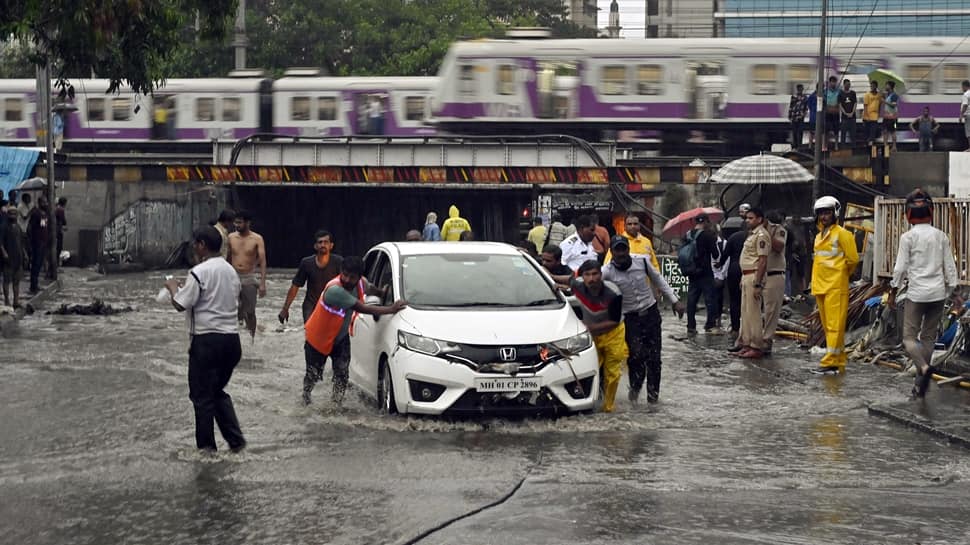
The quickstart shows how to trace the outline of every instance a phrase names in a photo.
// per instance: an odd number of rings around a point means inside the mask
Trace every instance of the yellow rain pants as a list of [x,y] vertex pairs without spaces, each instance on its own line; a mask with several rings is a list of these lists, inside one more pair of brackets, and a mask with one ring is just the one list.
[[845,331],[849,302],[849,291],[845,291],[831,291],[827,293],[816,295],[819,317],[826,337],[826,352],[820,363],[821,368],[836,367],[843,373],[848,359],[845,350]]
[[594,338],[599,364],[604,372],[604,397],[603,412],[613,412],[616,394],[622,373],[622,368],[629,354],[625,338],[625,323],[620,323],[617,327]]

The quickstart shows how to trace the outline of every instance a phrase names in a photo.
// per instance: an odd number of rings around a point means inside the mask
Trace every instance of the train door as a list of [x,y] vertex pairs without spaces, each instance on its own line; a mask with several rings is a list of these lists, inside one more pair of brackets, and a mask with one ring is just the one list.
[[727,80],[724,74],[724,62],[719,60],[705,60],[701,61],[689,61],[685,63],[684,89],[688,104],[689,117],[696,119],[712,119],[722,117],[727,104]]
[[354,105],[355,119],[357,123],[356,134],[379,135],[383,135],[385,131],[385,119],[387,108],[387,95],[382,93],[364,92],[354,93]]
[[259,104],[258,131],[261,133],[271,133],[274,131],[273,116],[273,89],[272,91],[273,80],[265,79],[259,83]]
[[170,125],[174,125],[175,112],[174,107],[174,97],[170,95],[155,94],[152,99],[152,129],[151,131],[152,139],[159,140],[169,139],[170,134]]
[[577,102],[576,95],[578,87],[577,66],[575,62],[553,61],[538,61],[536,71],[536,83],[538,102],[537,117],[545,119],[561,119],[575,116]]

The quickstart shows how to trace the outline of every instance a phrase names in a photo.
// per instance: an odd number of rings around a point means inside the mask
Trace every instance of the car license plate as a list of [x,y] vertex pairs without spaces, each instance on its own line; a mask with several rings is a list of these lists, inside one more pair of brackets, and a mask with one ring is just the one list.
[[475,378],[475,389],[479,392],[503,392],[526,391],[539,391],[541,387],[541,380],[537,377],[498,377],[494,378]]

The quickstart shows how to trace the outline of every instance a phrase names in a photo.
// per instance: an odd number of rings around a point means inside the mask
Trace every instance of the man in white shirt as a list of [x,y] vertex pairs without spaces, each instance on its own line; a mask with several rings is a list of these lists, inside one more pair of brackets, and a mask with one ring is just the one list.
[[914,397],[923,397],[935,370],[930,364],[943,310],[944,301],[957,286],[957,272],[949,237],[940,230],[932,226],[932,201],[929,195],[917,188],[906,199],[907,218],[912,228],[901,236],[888,302],[891,309],[896,307],[896,296],[905,276],[908,280],[902,336],[904,347],[917,369],[917,380],[912,392]]
[[237,324],[237,311],[240,283],[236,270],[219,254],[223,239],[213,226],[205,226],[193,232],[193,248],[201,263],[191,269],[182,286],[177,279],[169,279],[165,284],[172,297],[172,304],[179,312],[186,311],[190,338],[188,378],[189,382],[189,395],[195,410],[195,431],[197,447],[202,451],[213,454],[216,450],[213,421],[217,423],[232,452],[240,452],[246,445],[234,409],[231,397],[223,391],[242,355]]
[[964,150],[966,152],[970,152],[970,80],[964,80],[962,83],[963,94],[961,99],[960,118],[961,121],[964,125],[965,135],[968,141],[968,149]]
[[560,246],[562,253],[562,258],[561,262],[575,272],[587,260],[597,260],[597,255],[591,243],[595,234],[595,228],[592,218],[587,215],[582,215],[575,220],[576,232],[566,237],[562,242]]

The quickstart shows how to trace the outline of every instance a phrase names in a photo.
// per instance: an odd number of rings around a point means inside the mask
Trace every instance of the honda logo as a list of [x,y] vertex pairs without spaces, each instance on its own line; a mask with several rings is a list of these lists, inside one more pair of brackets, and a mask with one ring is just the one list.
[[502,347],[499,351],[502,361],[510,362],[515,360],[517,356],[517,350],[513,347]]

